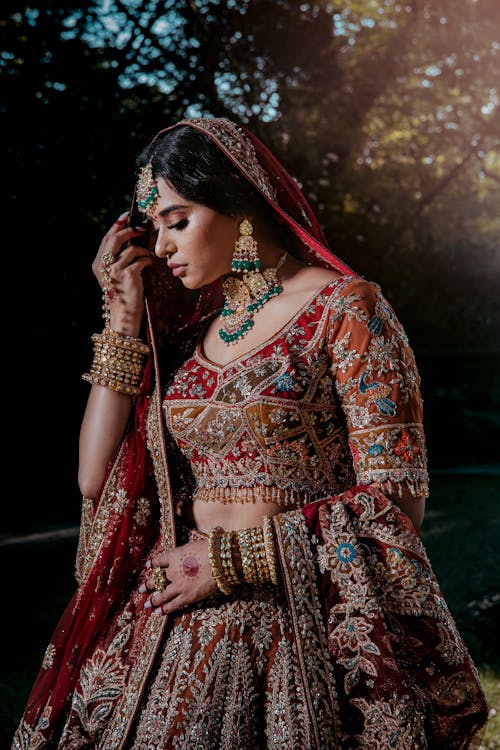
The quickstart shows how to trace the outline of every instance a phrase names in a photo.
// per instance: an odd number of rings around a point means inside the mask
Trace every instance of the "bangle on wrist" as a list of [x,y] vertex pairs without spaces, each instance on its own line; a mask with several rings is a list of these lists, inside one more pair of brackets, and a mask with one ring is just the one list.
[[141,339],[123,334],[110,328],[105,328],[102,333],[91,335],[94,343],[94,356],[90,372],[82,375],[83,380],[94,385],[99,385],[114,391],[134,396],[140,392],[140,386],[146,355],[150,353],[150,348]]
[[233,589],[232,588],[227,580],[222,567],[221,554],[221,539],[223,534],[225,533],[223,527],[217,526],[210,530],[208,541],[208,555],[210,562],[212,574],[220,591],[227,595],[231,593]]
[[270,582],[279,586],[279,581],[271,519],[267,516],[264,520],[264,526],[232,531],[225,531],[219,525],[210,531],[208,543],[208,552],[212,573],[220,591],[229,595],[237,585],[244,582],[250,584],[257,585]]
[[277,561],[275,544],[272,521],[270,516],[265,516],[263,523],[263,539],[265,551],[271,582],[279,586],[279,578]]

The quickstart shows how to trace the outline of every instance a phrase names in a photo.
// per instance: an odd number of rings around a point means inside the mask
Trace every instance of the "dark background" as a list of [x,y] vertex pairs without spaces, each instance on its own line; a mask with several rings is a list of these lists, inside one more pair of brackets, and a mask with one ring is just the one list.
[[274,151],[300,183],[319,216],[334,251],[364,276],[380,283],[405,326],[421,369],[430,469],[498,463],[500,459],[500,249],[499,64],[500,10],[497,0],[326,3],[181,1],[42,2],[4,2],[0,18],[1,50],[4,213],[3,269],[5,386],[3,404],[5,487],[10,500],[4,503],[2,525],[6,534],[79,521],[80,499],[76,481],[78,429],[88,388],[80,378],[91,360],[90,334],[101,329],[101,300],[90,266],[103,232],[128,205],[134,180],[135,155],[156,131],[186,115],[227,115],[251,127]]
[[[406,328],[421,374],[432,489],[423,531],[449,599],[485,674],[498,660],[493,612],[498,610],[498,549],[493,524],[498,518],[500,470],[500,132],[500,8],[498,0],[345,0],[337,2],[178,0],[38,1],[28,4],[5,0],[0,11],[0,54],[3,211],[2,228],[2,297],[4,304],[3,491],[0,546],[8,644],[24,646],[6,655],[2,703],[9,716],[7,734],[13,729],[41,657],[41,651],[72,589],[75,536],[64,531],[79,524],[80,496],[77,484],[78,431],[89,386],[80,379],[92,360],[91,334],[102,328],[101,297],[90,266],[104,231],[128,206],[135,178],[135,156],[158,130],[186,116],[225,115],[248,126],[267,143],[301,185],[319,217],[333,250],[360,274],[379,283]],[[26,535],[46,533],[50,544],[28,540]]]

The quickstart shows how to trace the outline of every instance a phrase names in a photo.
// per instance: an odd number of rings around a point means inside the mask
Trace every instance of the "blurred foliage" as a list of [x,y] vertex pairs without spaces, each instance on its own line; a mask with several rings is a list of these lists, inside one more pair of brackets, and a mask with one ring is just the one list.
[[[3,91],[2,126],[9,148],[7,158],[14,218],[21,221],[29,243],[39,244],[39,233],[48,231],[54,239],[52,251],[64,253],[70,243],[80,255],[73,269],[78,279],[92,253],[86,244],[123,208],[130,196],[135,154],[158,129],[187,115],[227,115],[248,125],[270,145],[300,183],[316,209],[334,250],[363,275],[380,282],[406,325],[416,349],[498,351],[500,266],[500,156],[499,152],[500,8],[497,0],[345,0],[341,3],[274,0],[183,0],[73,0],[24,3],[8,0],[1,11]],[[33,220],[27,227],[24,215],[28,199]]]
[[[25,489],[35,517],[44,518],[45,505],[35,506],[40,485],[56,497],[69,497],[76,487],[77,429],[88,387],[79,379],[91,358],[90,334],[102,326],[100,293],[90,270],[102,233],[130,203],[137,153],[159,129],[185,116],[226,115],[249,126],[270,146],[303,188],[317,212],[333,250],[362,275],[380,283],[406,328],[423,368],[423,386],[433,463],[494,462],[499,420],[498,359],[500,352],[500,151],[499,147],[500,7],[498,0],[344,0],[340,2],[302,2],[295,0],[32,0],[4,0],[0,13],[1,126],[3,135],[4,233],[3,271],[7,321],[4,346],[17,354],[8,378],[4,422],[10,426],[7,457],[13,491],[30,444],[32,466]],[[46,425],[55,421],[66,440],[46,441]],[[75,519],[80,500],[62,507],[61,515]],[[54,465],[65,467],[55,485]],[[24,521],[22,507],[10,509]]]

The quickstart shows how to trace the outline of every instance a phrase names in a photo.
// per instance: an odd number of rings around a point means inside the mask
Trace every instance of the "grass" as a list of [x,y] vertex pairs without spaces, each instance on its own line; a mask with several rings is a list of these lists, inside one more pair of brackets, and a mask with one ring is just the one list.
[[431,490],[422,531],[422,537],[445,598],[476,665],[491,709],[482,746],[488,750],[500,750],[500,651],[498,647],[500,628],[500,515],[498,510],[500,502],[500,468],[497,475],[441,474],[431,476]]
[[[498,511],[500,499],[500,472],[499,475],[432,475],[431,480],[431,493],[422,530],[422,537],[444,595],[478,669],[491,711],[482,746],[486,750],[500,750],[500,653],[498,647],[500,628],[500,515]],[[73,570],[76,547],[76,539],[60,539],[49,543],[37,543],[0,546],[0,568],[3,572],[2,642],[4,646],[0,684],[0,747],[8,747],[26,702],[30,688],[55,625],[74,588]]]

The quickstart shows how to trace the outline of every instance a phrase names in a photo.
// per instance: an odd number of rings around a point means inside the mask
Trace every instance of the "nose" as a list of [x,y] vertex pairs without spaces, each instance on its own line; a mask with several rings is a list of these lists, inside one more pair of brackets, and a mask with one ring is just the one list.
[[155,244],[155,253],[159,258],[167,257],[175,253],[177,249],[175,243],[170,239],[165,236],[161,228],[160,228],[158,232]]

